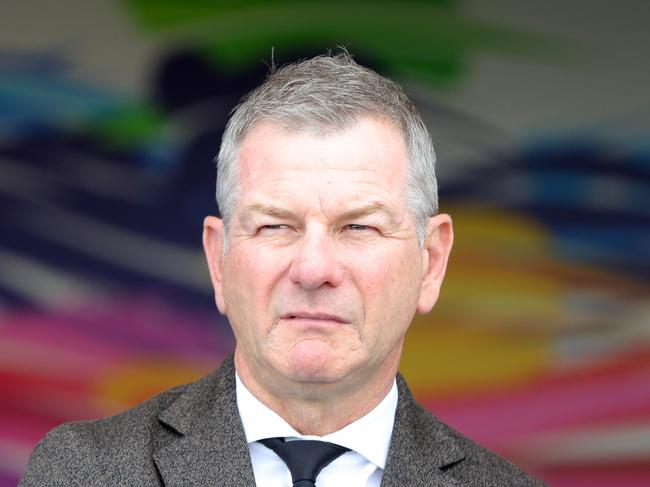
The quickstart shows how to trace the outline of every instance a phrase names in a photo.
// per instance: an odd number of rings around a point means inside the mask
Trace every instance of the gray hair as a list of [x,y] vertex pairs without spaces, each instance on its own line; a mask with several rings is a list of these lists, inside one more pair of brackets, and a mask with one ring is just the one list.
[[438,212],[437,183],[435,173],[435,154],[430,135],[419,113],[398,84],[355,62],[349,53],[345,51],[334,55],[327,54],[285,66],[277,70],[273,68],[264,82],[244,97],[234,110],[224,132],[217,160],[217,177],[216,196],[227,237],[233,211],[239,195],[239,184],[236,163],[240,146],[244,138],[256,123],[266,121],[280,124],[284,129],[291,131],[309,130],[321,134],[349,129],[364,116],[388,119],[400,129],[404,137],[409,160],[406,194],[406,204],[415,218],[418,242],[422,245],[427,235],[427,219]]

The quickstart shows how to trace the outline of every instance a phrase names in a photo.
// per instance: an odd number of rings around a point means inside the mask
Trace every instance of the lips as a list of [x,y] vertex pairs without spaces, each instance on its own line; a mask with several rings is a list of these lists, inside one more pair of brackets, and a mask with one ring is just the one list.
[[345,324],[349,323],[349,321],[339,316],[332,314],[327,313],[315,312],[296,311],[292,312],[285,313],[280,317],[285,320],[300,320],[318,322],[333,322],[338,323]]

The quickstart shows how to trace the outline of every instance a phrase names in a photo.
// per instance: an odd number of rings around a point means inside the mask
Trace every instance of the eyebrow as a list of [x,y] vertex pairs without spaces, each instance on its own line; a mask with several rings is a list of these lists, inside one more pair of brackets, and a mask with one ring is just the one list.
[[391,223],[395,221],[397,216],[396,212],[383,203],[379,202],[373,203],[349,210],[340,215],[339,219],[344,220],[351,220],[367,216],[378,213],[383,213],[388,217]]
[[245,215],[249,215],[252,213],[258,213],[282,219],[283,218],[295,218],[295,214],[289,210],[280,207],[259,203],[253,203],[245,208],[244,213]]
[[[386,215],[392,224],[397,219],[397,215],[395,211],[382,202],[376,202],[346,211],[335,219],[342,221],[352,220],[378,213],[382,213]],[[282,219],[292,219],[296,218],[295,212],[276,206],[259,203],[253,203],[244,209],[244,214],[249,215],[252,213],[258,213]]]

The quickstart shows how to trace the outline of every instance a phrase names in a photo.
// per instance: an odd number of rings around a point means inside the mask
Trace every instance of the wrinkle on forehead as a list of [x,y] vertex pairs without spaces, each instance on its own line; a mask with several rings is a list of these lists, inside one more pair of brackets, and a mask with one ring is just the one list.
[[239,173],[242,196],[240,202],[244,208],[255,202],[279,204],[289,199],[293,203],[316,207],[336,213],[350,208],[349,202],[356,202],[356,207],[382,201],[398,210],[405,202],[407,171],[407,155],[402,135],[392,123],[375,119],[366,119],[347,130],[320,137],[304,132],[290,133],[278,126],[267,122],[255,126],[243,141],[239,157]]

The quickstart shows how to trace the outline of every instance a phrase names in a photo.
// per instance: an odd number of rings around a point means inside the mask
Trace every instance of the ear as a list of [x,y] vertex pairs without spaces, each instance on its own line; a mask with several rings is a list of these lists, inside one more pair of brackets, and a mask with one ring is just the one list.
[[422,251],[423,256],[422,269],[422,284],[418,303],[417,312],[424,314],[430,312],[437,301],[444,276],[446,271],[448,259],[450,254],[453,243],[453,231],[451,217],[446,214],[439,214],[430,218],[427,226],[428,232]]
[[215,302],[220,312],[225,315],[226,313],[226,308],[223,296],[222,278],[223,264],[224,229],[222,220],[213,216],[209,216],[204,219],[203,240],[203,246],[215,295]]

